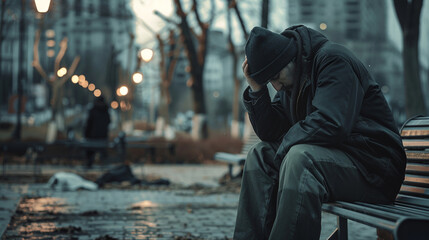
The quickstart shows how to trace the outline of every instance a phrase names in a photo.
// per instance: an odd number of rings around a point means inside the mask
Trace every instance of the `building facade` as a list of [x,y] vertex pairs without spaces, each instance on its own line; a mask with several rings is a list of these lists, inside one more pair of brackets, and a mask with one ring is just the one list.
[[388,36],[387,19],[387,4],[386,0],[376,1],[363,0],[289,0],[289,20],[290,25],[303,24],[313,28],[326,35],[329,39],[344,45],[350,49],[366,66],[374,78],[379,84],[393,110],[398,122],[402,122],[405,116],[403,116],[404,101],[402,68],[403,68],[401,53],[395,46],[392,41]]
[[[129,4],[130,0],[63,0],[51,1],[49,12],[42,15],[35,12],[33,1],[28,0],[26,8],[25,43],[25,60],[23,64],[25,70],[24,93],[27,97],[28,111],[38,111],[48,107],[48,98],[49,86],[37,71],[32,67],[33,55],[33,47],[35,40],[35,31],[40,30],[39,57],[42,67],[49,76],[53,75],[55,61],[60,49],[60,43],[63,39],[67,39],[67,50],[59,66],[69,68],[74,58],[80,56],[80,62],[74,74],[84,75],[89,83],[94,83],[102,92],[108,100],[115,99],[115,89],[121,84],[130,82],[131,74],[135,68],[137,61],[137,52],[138,48],[135,42],[135,20]],[[6,21],[12,22],[12,27],[10,27],[2,43],[1,66],[1,105],[3,109],[7,104],[7,98],[16,93],[16,84],[18,76],[17,54],[19,47],[18,41],[19,31],[19,21],[14,19],[13,15],[19,13],[21,1],[9,0],[10,4],[6,10],[10,15],[5,16]],[[92,99],[92,94],[69,81],[64,84],[65,95],[67,99],[63,99],[65,104],[85,104]]]

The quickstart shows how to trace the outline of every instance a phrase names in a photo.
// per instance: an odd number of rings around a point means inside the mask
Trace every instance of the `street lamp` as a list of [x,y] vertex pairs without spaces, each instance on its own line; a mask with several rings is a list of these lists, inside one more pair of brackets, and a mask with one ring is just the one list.
[[126,96],[128,93],[128,88],[125,86],[123,86],[119,88],[119,92],[121,95],[122,96]]
[[67,69],[64,67],[60,68],[57,72],[57,76],[61,78],[62,77],[66,75],[67,73]]
[[[26,0],[21,0],[21,14],[19,24],[19,57],[18,55],[19,63],[18,81],[17,88],[18,98],[17,117],[16,121],[17,121],[15,130],[13,135],[15,139],[20,140],[21,138],[21,107],[22,103],[23,87],[24,69],[23,64],[25,55],[24,54],[24,41],[25,27],[26,25],[25,20]],[[42,13],[47,12],[49,8],[50,0],[35,0],[37,10]],[[40,3],[45,3],[39,6],[42,8],[38,7]],[[42,7],[42,5],[45,6],[46,7]]]
[[154,53],[152,49],[144,48],[146,49],[141,50],[140,53],[141,58],[146,62],[147,62],[151,61],[152,57],[153,57]]
[[39,13],[46,13],[49,9],[50,4],[51,0],[35,0],[35,2],[36,8]]
[[134,82],[134,83],[138,84],[142,82],[143,80],[143,74],[139,72],[135,72],[132,77],[132,78]]

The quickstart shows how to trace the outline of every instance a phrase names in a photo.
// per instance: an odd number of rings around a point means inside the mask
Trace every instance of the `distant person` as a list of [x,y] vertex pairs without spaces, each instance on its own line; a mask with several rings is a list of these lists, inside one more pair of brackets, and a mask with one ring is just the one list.
[[[95,99],[92,107],[89,112],[85,128],[85,138],[88,140],[103,140],[108,141],[108,131],[110,120],[110,116],[108,112],[108,105],[105,103],[103,95]],[[96,151],[92,150],[87,150],[87,167],[92,167],[95,157]],[[106,150],[99,151],[103,157],[106,155]]]
[[[323,202],[336,201],[357,201],[375,203],[392,203],[399,191],[404,178],[406,158],[401,139],[390,109],[381,90],[364,65],[351,51],[340,45],[330,41],[323,34],[301,25],[291,27],[279,34],[260,27],[253,28],[245,47],[246,56],[242,66],[244,74],[249,86],[244,92],[243,98],[254,130],[262,141],[250,149],[244,168],[234,239],[280,240],[293,239],[319,239],[321,228],[321,210]],[[267,86],[269,82],[277,92],[274,100],[270,98]]]

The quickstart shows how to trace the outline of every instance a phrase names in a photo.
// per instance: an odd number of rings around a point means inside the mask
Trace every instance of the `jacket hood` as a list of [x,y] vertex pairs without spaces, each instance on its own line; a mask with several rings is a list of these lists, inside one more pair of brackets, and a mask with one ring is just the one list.
[[292,119],[294,123],[304,118],[303,108],[298,107],[299,100],[298,98],[302,89],[311,84],[310,83],[310,77],[313,60],[315,55],[322,45],[329,40],[322,34],[314,30],[303,25],[297,25],[288,28],[281,33],[283,35],[287,37],[295,39],[298,50],[296,60],[296,65],[294,81],[294,86],[292,90],[291,97],[290,106]]
[[289,30],[290,31],[295,31],[299,35],[301,43],[301,47],[302,55],[303,60],[310,61],[310,63],[315,54],[324,43],[328,41],[328,39],[321,33],[317,31],[307,27],[303,25],[298,25],[287,28],[285,31]]

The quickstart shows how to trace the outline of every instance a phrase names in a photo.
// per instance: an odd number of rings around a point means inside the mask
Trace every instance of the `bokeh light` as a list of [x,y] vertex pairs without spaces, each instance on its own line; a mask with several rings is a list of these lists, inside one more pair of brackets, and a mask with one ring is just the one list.
[[46,43],[47,46],[50,47],[54,47],[55,45],[55,40],[48,40]]
[[53,57],[55,55],[55,51],[51,49],[47,51],[46,54],[48,57]]
[[321,23],[319,26],[321,30],[326,30],[327,28],[327,24],[325,23]]
[[117,101],[113,101],[111,102],[111,106],[113,109],[117,109],[119,106],[118,102]]
[[47,38],[51,38],[55,37],[55,31],[51,29],[47,29],[49,30],[46,30],[45,35]]
[[35,0],[35,2],[36,8],[39,13],[46,13],[49,9],[49,7],[51,0]]
[[87,78],[83,75],[79,75],[79,84],[82,84],[86,79]]
[[119,93],[120,91],[121,96],[126,96],[128,93],[128,88],[125,86],[123,86],[119,88]]
[[133,81],[137,84],[141,83],[143,80],[143,74],[139,72],[135,72],[137,73],[134,73],[132,77]]
[[67,69],[64,67],[60,68],[57,72],[57,76],[59,77],[62,77],[67,74]]
[[77,84],[79,81],[79,77],[77,75],[73,75],[71,79],[71,81],[75,84]]
[[152,58],[154,54],[153,50],[146,48],[142,50],[141,50],[140,54],[142,59],[143,59],[143,61],[147,62],[151,61]]
[[88,85],[88,90],[90,91],[94,91],[95,89],[95,85],[92,83]]
[[101,90],[97,89],[95,89],[93,93],[95,97],[97,97],[101,96]]

